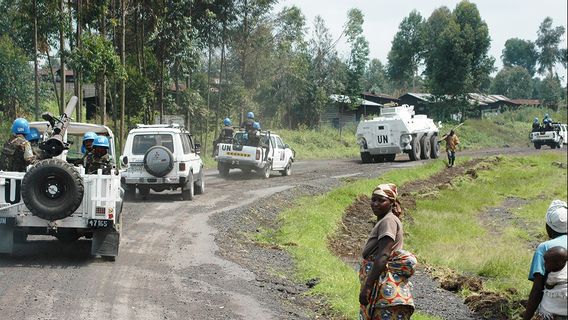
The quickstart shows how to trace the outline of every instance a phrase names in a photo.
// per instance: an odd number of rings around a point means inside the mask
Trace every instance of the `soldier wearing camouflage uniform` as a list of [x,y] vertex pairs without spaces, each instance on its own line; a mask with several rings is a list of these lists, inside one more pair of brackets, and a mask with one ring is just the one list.
[[93,148],[92,152],[89,152],[86,157],[86,164],[85,169],[87,174],[97,174],[98,169],[102,169],[102,174],[111,174],[112,164],[110,156],[108,152],[110,145],[107,137],[103,136],[97,136],[94,140],[92,144]]
[[33,164],[39,159],[34,155],[33,150],[30,144],[26,139],[26,135],[30,133],[29,122],[25,119],[21,118],[17,118],[13,123],[11,130],[12,135],[8,141],[4,145],[0,154],[0,170],[7,171],[25,172],[28,165]]
[[38,129],[36,128],[31,127],[30,129],[30,133],[26,135],[26,138],[30,144],[32,148],[32,150],[34,154],[38,160],[43,159],[43,151],[41,150],[39,146],[40,134]]

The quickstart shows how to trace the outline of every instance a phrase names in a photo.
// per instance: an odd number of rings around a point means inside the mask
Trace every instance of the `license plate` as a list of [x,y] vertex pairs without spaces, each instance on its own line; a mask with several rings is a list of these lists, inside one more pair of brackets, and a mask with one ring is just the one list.
[[13,217],[0,217],[0,225],[14,225],[15,223],[15,218]]
[[93,219],[89,219],[87,225],[88,227],[93,228],[111,228],[113,225],[113,221],[111,220],[105,220]]
[[139,164],[137,163],[135,164],[131,164],[130,166],[133,171],[142,171],[144,167],[143,168],[143,164]]

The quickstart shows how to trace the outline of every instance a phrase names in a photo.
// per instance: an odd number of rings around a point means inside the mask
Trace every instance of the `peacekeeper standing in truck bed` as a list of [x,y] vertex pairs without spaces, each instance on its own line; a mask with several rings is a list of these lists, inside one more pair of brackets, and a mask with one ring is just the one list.
[[30,144],[26,139],[26,135],[30,134],[30,129],[28,121],[23,118],[17,118],[13,123],[11,130],[12,135],[4,145],[0,154],[0,170],[6,171],[25,172],[28,165],[33,164],[38,161],[38,158],[34,155],[33,150]]
[[86,159],[86,165],[85,170],[87,174],[97,174],[98,169],[102,169],[102,174],[111,174],[112,164],[109,153],[108,155],[109,143],[108,138],[104,136],[97,136],[94,140],[92,144],[93,148],[92,152],[88,153]]

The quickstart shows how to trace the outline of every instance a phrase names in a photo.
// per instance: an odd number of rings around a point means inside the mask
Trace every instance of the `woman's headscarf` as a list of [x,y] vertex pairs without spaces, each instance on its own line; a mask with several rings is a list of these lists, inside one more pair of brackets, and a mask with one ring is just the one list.
[[374,189],[372,194],[382,196],[391,200],[393,206],[392,211],[397,217],[401,215],[402,211],[399,199],[398,198],[398,190],[396,185],[391,183],[386,184],[380,184]]
[[553,200],[550,205],[547,211],[546,216],[546,222],[549,227],[553,230],[561,234],[567,233],[568,226],[567,223],[567,202],[560,200]]

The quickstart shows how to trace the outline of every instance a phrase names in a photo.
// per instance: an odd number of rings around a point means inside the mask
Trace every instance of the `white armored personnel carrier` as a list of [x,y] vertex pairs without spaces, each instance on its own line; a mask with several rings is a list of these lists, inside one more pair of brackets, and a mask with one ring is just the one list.
[[438,158],[439,154],[438,133],[439,129],[433,120],[424,115],[416,115],[414,111],[414,106],[404,105],[393,107],[382,107],[380,116],[367,120],[363,119],[358,125],[356,133],[357,141],[360,147],[360,152],[362,163],[389,161],[394,161],[397,154],[408,153],[411,160],[413,161],[421,159]]

